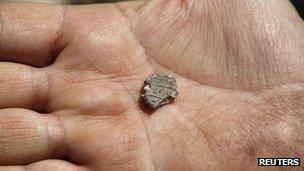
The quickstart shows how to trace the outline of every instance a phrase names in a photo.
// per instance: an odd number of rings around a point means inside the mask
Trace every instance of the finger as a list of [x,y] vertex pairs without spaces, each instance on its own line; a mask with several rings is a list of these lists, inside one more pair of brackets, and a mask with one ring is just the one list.
[[46,70],[42,70],[25,65],[21,64],[9,63],[0,62],[0,108],[25,108],[34,110],[39,111],[44,111],[46,105],[46,101],[49,90],[48,80]]
[[90,170],[84,166],[78,166],[68,162],[61,160],[56,160],[48,159],[50,160],[45,160],[33,163],[23,166],[0,166],[0,170],[3,171],[42,171],[40,170],[49,171],[76,171],[74,170],[81,171],[85,171]]
[[0,4],[0,16],[1,22],[0,33],[0,61],[6,61],[22,63],[37,66],[46,66],[51,63],[61,45],[59,39],[61,39],[63,23],[65,12],[65,7],[61,6],[56,6],[37,4],[17,4],[12,3],[8,4]]
[[0,111],[0,165],[25,164],[43,159],[60,157],[63,153],[61,149],[62,141],[62,133],[60,124],[55,115],[42,115],[38,113],[31,111],[23,109],[5,109]]

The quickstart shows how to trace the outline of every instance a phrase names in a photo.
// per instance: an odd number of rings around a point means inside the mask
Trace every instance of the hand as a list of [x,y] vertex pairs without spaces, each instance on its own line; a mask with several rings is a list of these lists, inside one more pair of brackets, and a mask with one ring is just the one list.
[[[0,49],[0,156],[1,170],[110,170],[257,170],[256,161],[258,157],[299,157],[304,160],[304,31],[304,24],[287,0],[242,1],[234,0],[152,0],[147,2],[128,2],[124,3],[81,6],[55,6],[32,4],[2,4],[0,8],[1,24]],[[154,111],[147,109],[139,100],[143,82],[149,74],[158,72],[170,73],[176,78],[180,94],[174,103],[162,107]]]

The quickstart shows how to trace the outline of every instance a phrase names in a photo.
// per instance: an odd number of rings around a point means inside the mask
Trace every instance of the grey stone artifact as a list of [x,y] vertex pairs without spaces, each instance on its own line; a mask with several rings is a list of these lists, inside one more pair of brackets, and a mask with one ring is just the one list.
[[157,108],[169,103],[173,101],[178,95],[178,91],[176,82],[175,78],[169,75],[163,74],[150,74],[146,80],[145,79],[142,97],[147,105],[152,108]]

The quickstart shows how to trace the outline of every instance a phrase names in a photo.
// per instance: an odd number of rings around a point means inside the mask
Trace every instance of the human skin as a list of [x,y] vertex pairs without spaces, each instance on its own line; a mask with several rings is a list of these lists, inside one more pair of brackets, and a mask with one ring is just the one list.
[[[147,1],[79,6],[57,6],[37,4],[0,4],[1,28],[0,45],[0,170],[23,170],[38,171],[71,170],[258,170],[256,162],[258,157],[299,157],[304,160],[304,24],[288,0],[153,0]],[[148,109],[139,99],[143,82],[149,74],[158,72],[170,74],[176,78],[179,89],[179,95],[175,102],[154,110]],[[292,169],[303,170],[303,165]],[[284,169],[263,167],[262,169]]]

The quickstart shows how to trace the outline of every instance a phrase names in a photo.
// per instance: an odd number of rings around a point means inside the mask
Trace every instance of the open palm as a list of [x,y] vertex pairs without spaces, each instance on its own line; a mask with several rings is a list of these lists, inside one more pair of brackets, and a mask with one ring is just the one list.
[[[231,170],[258,169],[256,163],[257,157],[299,157],[304,161],[304,24],[287,0],[229,0],[153,0],[147,1],[84,6],[55,6],[32,4],[2,4],[0,8],[1,24],[0,49],[0,158],[0,170],[75,170],[79,169],[88,170]],[[179,89],[179,95],[175,102],[164,106],[156,110],[149,110],[140,100],[140,94],[143,82],[150,73],[164,73],[173,75],[176,79]]]

